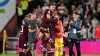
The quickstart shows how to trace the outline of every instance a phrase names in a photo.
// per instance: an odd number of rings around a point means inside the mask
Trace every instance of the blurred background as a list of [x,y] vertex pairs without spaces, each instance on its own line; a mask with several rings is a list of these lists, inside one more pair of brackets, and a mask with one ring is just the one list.
[[[68,18],[68,15],[71,15],[73,11],[78,11],[80,14],[80,19],[83,21],[82,26],[81,33],[82,31],[81,35],[82,33],[82,39],[81,37],[82,44],[80,45],[84,46],[80,49],[82,49],[82,53],[85,54],[100,54],[100,44],[99,46],[100,42],[99,43],[100,39],[100,16],[99,18],[100,14],[100,0],[0,0],[0,52],[2,55],[3,46],[4,30],[6,30],[6,34],[7,34],[6,38],[5,53],[17,53],[18,42],[20,27],[21,29],[21,22],[25,17],[25,15],[34,11],[36,12],[38,22],[42,23],[41,22],[41,19],[43,16],[44,11],[49,8],[49,4],[51,3],[55,3],[59,12],[60,13],[62,18],[61,20],[63,21]],[[90,52],[83,52],[86,50],[83,50],[87,44],[88,46],[89,44]]]

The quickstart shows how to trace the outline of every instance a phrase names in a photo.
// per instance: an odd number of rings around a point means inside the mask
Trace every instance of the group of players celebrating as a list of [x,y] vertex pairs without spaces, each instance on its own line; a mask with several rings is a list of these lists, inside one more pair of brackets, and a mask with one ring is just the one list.
[[[37,22],[36,15],[33,11],[33,13],[29,13],[22,22],[22,24],[20,34],[19,41],[19,45],[21,49],[19,56],[38,56],[37,52],[36,51],[36,43],[40,40],[42,40],[42,42],[40,46],[38,48],[42,51],[43,55],[44,56],[65,56],[65,48],[68,47],[68,48],[71,46],[68,46],[68,38],[69,40],[68,36],[68,32],[70,27],[67,25],[69,21],[69,25],[70,24],[74,22],[70,20],[70,23],[69,20],[66,20],[65,25],[66,25],[68,26],[63,26],[63,24],[61,20],[59,19],[61,18],[60,15],[56,9],[56,5],[54,4],[50,4],[50,8],[45,11],[44,14],[43,18],[42,19],[42,23],[40,24]],[[75,54],[72,49],[72,55],[75,56]],[[77,12],[74,12],[74,14],[77,14]]]

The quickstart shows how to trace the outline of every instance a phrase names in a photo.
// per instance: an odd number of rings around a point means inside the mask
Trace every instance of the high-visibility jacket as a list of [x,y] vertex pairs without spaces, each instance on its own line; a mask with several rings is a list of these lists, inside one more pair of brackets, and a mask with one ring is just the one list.
[[28,6],[28,1],[24,0],[25,1],[21,1],[20,5],[21,3],[21,6],[22,10],[27,10]]
[[18,11],[18,16],[22,16],[23,14],[23,10],[19,7],[17,7]]

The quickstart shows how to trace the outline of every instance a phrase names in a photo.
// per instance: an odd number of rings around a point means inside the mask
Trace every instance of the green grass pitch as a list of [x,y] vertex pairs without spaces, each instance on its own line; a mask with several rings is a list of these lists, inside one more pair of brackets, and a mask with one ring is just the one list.
[[[18,54],[3,54],[5,55],[1,54],[0,55],[1,56],[18,56]],[[92,55],[81,55],[84,56],[100,56],[99,54],[94,54]],[[39,55],[37,56],[41,56],[43,55]],[[68,56],[67,54],[66,56]]]

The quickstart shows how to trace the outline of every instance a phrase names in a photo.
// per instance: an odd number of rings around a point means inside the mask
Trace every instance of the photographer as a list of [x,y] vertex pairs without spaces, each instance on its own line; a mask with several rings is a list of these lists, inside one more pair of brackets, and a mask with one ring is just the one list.
[[69,26],[68,33],[68,38],[69,52],[69,56],[72,56],[73,54],[73,48],[74,44],[75,44],[77,52],[77,56],[81,56],[80,47],[80,38],[79,40],[80,36],[80,33],[82,22],[79,18],[79,13],[75,11],[74,13],[73,11],[73,20],[68,20],[67,22]]

